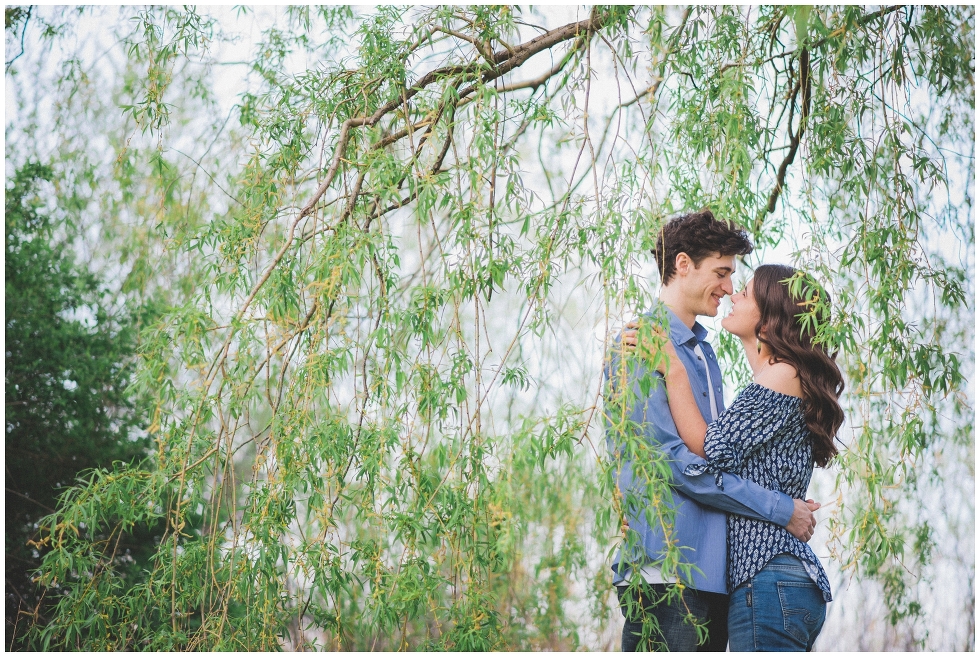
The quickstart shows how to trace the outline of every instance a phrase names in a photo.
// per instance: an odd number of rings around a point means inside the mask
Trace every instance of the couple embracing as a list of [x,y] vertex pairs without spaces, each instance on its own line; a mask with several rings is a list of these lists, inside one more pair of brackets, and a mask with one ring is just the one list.
[[[814,533],[816,503],[804,499],[814,465],[826,466],[836,453],[834,438],[844,416],[838,401],[844,382],[832,355],[814,339],[814,323],[803,320],[818,286],[810,279],[810,299],[792,295],[788,280],[800,274],[787,266],[763,265],[737,294],[731,285],[736,256],[752,252],[747,234],[704,211],[670,220],[660,232],[654,252],[663,284],[659,297],[669,319],[669,334],[642,341],[634,322],[622,333],[619,353],[638,351],[640,357],[626,379],[618,378],[615,354],[606,372],[613,395],[620,380],[634,389],[636,401],[625,410],[646,441],[656,444],[665,453],[671,469],[674,522],[669,539],[661,525],[649,523],[644,507],[624,509],[636,548],[620,550],[612,565],[624,622],[622,650],[724,651],[729,643],[733,651],[810,650],[824,622],[831,591],[826,574],[808,542]],[[698,315],[715,316],[723,297],[731,295],[733,309],[721,326],[741,340],[754,379],[725,410],[721,370]],[[668,596],[676,576],[661,570],[668,540],[679,546],[690,577]],[[617,482],[625,500],[629,491],[642,494],[646,483],[633,478],[633,464],[621,454]],[[657,382],[644,395],[638,380],[652,374]]]

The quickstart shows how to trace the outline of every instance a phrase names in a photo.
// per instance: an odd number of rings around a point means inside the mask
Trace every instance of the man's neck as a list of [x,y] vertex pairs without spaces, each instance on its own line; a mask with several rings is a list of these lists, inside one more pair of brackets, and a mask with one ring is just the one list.
[[675,285],[666,285],[661,288],[659,299],[687,326],[693,329],[697,316],[695,312],[689,309],[688,305],[683,297],[679,286]]

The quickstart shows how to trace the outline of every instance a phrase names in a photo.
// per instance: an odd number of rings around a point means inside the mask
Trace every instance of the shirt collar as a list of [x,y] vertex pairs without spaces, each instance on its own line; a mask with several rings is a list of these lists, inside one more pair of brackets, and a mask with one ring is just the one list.
[[700,323],[696,322],[693,327],[689,327],[681,320],[677,316],[670,308],[665,305],[667,311],[670,319],[670,331],[671,337],[675,344],[680,345],[686,344],[690,342],[692,338],[699,342],[704,341],[708,334],[707,330]]

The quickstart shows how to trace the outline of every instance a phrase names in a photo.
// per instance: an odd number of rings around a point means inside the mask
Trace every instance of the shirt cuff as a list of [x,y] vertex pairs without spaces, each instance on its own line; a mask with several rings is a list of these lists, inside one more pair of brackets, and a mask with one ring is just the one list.
[[789,523],[793,515],[794,509],[794,502],[792,498],[785,494],[774,490],[773,493],[776,497],[776,503],[772,520],[773,522],[781,527],[786,527]]

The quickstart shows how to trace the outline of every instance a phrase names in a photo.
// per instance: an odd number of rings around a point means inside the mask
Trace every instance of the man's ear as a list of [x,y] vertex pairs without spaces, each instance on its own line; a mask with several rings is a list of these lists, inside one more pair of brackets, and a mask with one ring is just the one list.
[[680,251],[675,258],[675,269],[678,274],[683,275],[687,275],[694,267],[693,262],[688,254]]

